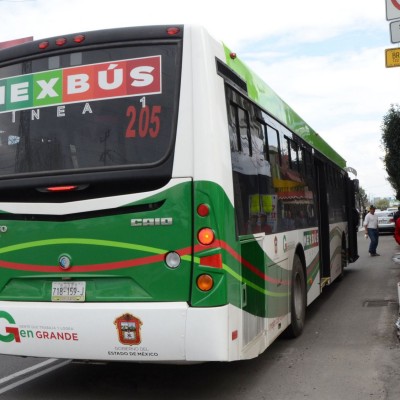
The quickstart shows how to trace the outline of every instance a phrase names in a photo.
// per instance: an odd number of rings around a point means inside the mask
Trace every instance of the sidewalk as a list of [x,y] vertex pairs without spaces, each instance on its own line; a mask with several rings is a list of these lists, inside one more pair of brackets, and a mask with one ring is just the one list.
[[[397,285],[397,292],[398,298],[397,298],[399,305],[398,319],[395,323],[395,325],[397,329],[397,335],[400,341],[400,282],[398,282]],[[400,265],[400,246],[395,243],[394,239],[393,238],[394,246],[394,252],[392,257],[392,261],[396,264]]]
[[[393,253],[392,260],[394,264],[399,265],[400,265],[400,246],[396,244],[396,243],[393,237]],[[398,282],[397,283],[397,300],[399,304],[399,307],[398,318],[395,324],[397,331],[397,335],[400,341],[400,281]],[[364,240],[365,242],[369,241],[369,239],[365,239],[364,236],[364,228],[361,223],[359,227],[358,242],[358,252],[360,255],[360,252],[364,251],[361,244]],[[380,236],[385,237],[389,237],[394,235],[384,233]]]

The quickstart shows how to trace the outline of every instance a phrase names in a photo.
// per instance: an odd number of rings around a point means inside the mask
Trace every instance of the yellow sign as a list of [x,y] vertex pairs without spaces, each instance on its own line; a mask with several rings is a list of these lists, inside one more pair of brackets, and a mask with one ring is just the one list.
[[385,50],[386,56],[386,67],[390,68],[391,67],[400,67],[400,48],[395,48],[393,49],[387,49]]

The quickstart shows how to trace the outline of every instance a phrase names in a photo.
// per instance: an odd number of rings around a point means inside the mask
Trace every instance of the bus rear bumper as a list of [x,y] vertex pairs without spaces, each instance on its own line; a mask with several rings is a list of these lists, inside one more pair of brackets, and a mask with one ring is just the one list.
[[39,303],[29,302],[2,302],[0,304],[0,353],[12,355],[90,360],[127,361],[140,362],[181,362],[228,361],[239,359],[239,346],[240,338],[239,331],[240,313],[238,309],[229,305],[212,308],[190,308],[185,302],[173,303]]

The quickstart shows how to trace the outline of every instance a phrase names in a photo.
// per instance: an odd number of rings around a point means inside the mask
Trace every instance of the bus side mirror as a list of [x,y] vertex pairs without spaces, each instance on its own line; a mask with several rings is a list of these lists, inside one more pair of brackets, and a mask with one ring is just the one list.
[[359,192],[359,181],[358,179],[354,179],[353,182],[354,193],[355,191],[356,193]]

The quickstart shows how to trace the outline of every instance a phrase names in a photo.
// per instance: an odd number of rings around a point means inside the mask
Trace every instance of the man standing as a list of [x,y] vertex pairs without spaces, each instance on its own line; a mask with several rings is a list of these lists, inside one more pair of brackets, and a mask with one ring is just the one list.
[[376,251],[378,244],[379,239],[378,222],[378,218],[375,214],[375,207],[371,204],[369,212],[366,216],[364,221],[365,235],[370,238],[370,242],[369,249],[370,256],[380,256]]

